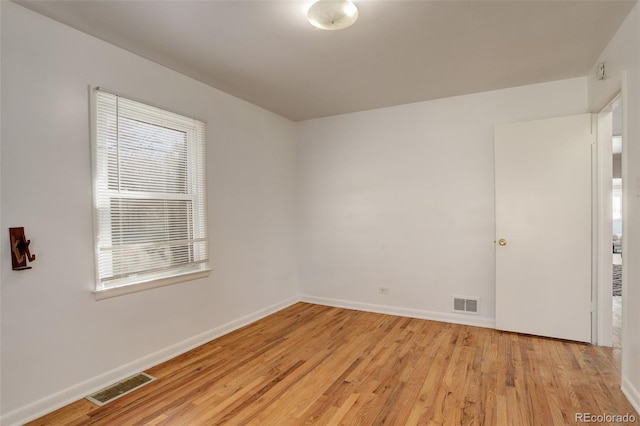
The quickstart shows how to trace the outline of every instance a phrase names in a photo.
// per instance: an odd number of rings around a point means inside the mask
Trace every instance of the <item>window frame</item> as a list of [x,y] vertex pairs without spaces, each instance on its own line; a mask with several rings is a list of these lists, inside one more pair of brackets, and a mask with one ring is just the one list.
[[[206,185],[206,122],[186,115],[99,87],[90,87],[91,148],[93,185],[92,190],[94,225],[95,280],[93,290],[96,300],[100,300],[207,277],[211,270],[209,264],[207,196]],[[193,128],[183,127],[175,123],[167,128],[185,133],[187,146],[187,173],[186,184],[191,187],[197,179],[193,167],[201,169],[200,183],[203,187],[199,194],[192,193],[191,189],[186,193],[180,193],[144,191],[123,192],[109,188],[108,154],[99,155],[98,116],[98,92],[136,103],[171,114],[175,114],[202,124],[200,146],[191,140],[195,137]],[[108,279],[113,285],[106,285],[100,271],[101,251],[108,247],[101,239],[101,227],[106,226],[110,233],[112,229],[111,218],[107,226],[100,218],[113,213],[110,207],[99,206],[99,195],[101,190],[109,194],[107,200],[119,199],[182,200],[189,200],[202,206],[198,213],[193,213],[195,220],[186,219],[185,224],[191,237],[196,228],[203,232],[204,238],[190,239],[189,250],[195,250],[194,242],[203,244],[204,258],[174,267],[167,266],[162,270],[129,275],[125,277]],[[191,149],[197,149],[196,153],[188,154]],[[160,126],[156,123],[143,121],[148,124]],[[121,117],[119,110],[116,117]]]

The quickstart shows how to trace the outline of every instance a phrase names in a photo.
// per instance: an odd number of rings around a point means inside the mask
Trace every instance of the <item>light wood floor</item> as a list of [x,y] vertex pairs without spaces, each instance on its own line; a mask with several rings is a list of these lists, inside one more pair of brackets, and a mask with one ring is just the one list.
[[243,425],[247,424],[276,425],[314,424],[411,425],[443,424],[450,425],[541,425],[574,424],[575,413],[612,414],[636,413],[619,390],[618,361],[613,358],[613,349],[472,327],[299,303],[147,371],[158,380],[103,407],[81,400],[35,421],[30,425]]

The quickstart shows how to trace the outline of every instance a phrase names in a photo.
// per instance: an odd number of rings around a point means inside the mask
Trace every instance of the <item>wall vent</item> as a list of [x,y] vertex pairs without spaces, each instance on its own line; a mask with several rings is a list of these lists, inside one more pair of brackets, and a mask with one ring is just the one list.
[[474,314],[479,315],[479,306],[480,300],[477,298],[471,298],[453,296],[453,311],[459,313]]
[[157,379],[156,378],[145,373],[140,373],[130,377],[86,397],[86,399],[100,406],[104,405],[133,391]]

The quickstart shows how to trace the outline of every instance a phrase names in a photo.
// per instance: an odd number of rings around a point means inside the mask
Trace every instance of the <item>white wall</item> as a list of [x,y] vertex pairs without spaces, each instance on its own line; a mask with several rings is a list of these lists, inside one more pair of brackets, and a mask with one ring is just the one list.
[[[1,268],[2,400],[3,423],[16,422],[83,395],[89,389],[104,385],[140,367],[147,366],[297,300],[294,228],[295,125],[287,120],[113,46],[52,21],[12,3],[2,2],[1,134],[1,197],[2,211],[0,241]],[[209,278],[96,302],[93,297],[94,271],[90,158],[88,84],[100,86],[207,121],[210,248],[213,270]],[[36,258],[31,271],[11,271],[7,227],[24,226]]]
[[640,258],[640,201],[638,188],[640,184],[640,100],[640,6],[636,5],[598,60],[606,63],[608,77],[602,82],[595,79],[595,73],[590,73],[588,81],[589,97],[589,106],[594,111],[599,111],[618,91],[622,90],[623,100],[623,156],[622,160],[623,180],[624,235],[623,242],[623,311],[622,360],[623,390],[634,406],[640,412],[640,263],[634,260]]
[[[298,124],[299,155],[298,166],[298,192],[300,279],[302,297],[306,300],[370,310],[494,327],[495,313],[495,287],[493,126],[505,123],[586,112],[586,77],[561,81],[418,103],[302,122]],[[452,295],[481,298],[481,316],[452,314]],[[390,295],[378,294],[378,286],[390,287]]]

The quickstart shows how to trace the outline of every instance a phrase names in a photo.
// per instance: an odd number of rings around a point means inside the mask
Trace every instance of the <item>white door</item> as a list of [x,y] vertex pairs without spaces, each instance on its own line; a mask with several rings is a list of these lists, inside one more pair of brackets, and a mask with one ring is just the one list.
[[591,237],[592,229],[591,214],[592,208],[591,151],[595,138],[591,131],[591,114],[579,115],[497,126],[494,133],[495,151],[496,223],[496,328],[503,330],[587,342],[591,341],[591,268],[592,256]]

